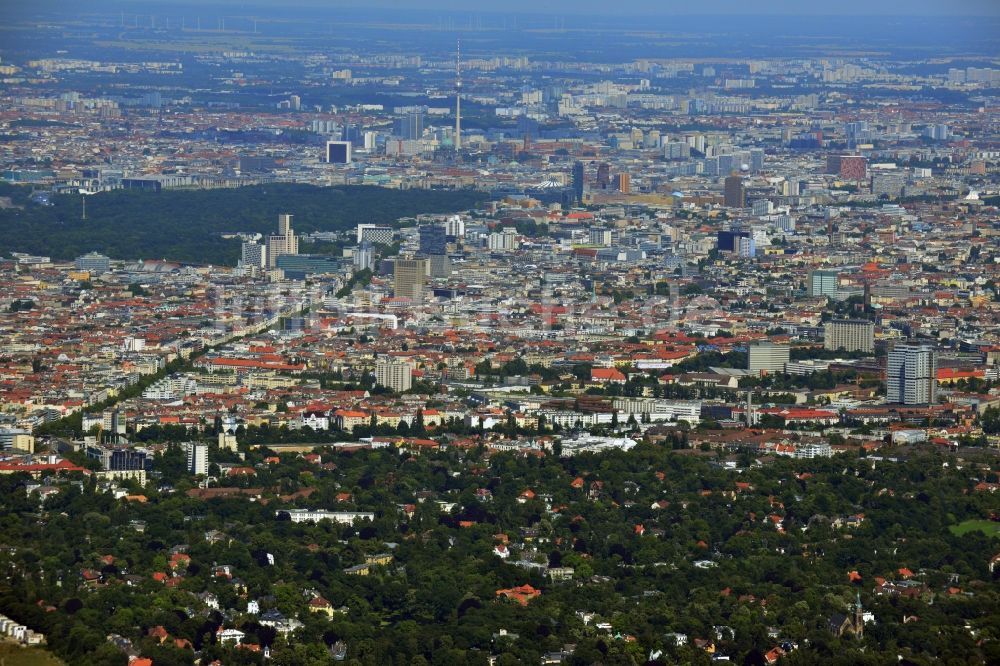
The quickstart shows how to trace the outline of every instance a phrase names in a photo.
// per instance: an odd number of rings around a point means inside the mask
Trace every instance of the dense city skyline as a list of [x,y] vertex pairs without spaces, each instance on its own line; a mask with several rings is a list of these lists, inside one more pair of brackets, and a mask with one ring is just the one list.
[[10,666],[619,666],[738,663],[746,666],[1000,664],[1000,98],[999,7],[985,2],[704,3],[460,2],[101,2],[3,4],[0,14],[0,662]]

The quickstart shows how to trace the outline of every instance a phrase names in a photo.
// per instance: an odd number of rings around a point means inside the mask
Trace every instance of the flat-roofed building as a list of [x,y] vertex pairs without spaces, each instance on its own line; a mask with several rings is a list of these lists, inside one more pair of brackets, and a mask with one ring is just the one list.
[[423,300],[428,270],[428,259],[418,258],[420,259],[395,259],[393,275],[394,295],[398,298],[407,298],[415,302],[419,302]]
[[748,348],[748,368],[751,373],[758,374],[783,373],[790,357],[790,349],[788,345],[775,344],[768,341],[752,342]]
[[409,362],[402,360],[390,358],[381,358],[376,364],[376,383],[391,389],[396,392],[404,392],[408,390],[412,387],[412,374],[413,368]]
[[837,350],[842,349],[847,352],[860,351],[871,353],[874,349],[874,324],[868,320],[848,319],[839,319],[827,322],[824,326],[824,347],[829,350]]

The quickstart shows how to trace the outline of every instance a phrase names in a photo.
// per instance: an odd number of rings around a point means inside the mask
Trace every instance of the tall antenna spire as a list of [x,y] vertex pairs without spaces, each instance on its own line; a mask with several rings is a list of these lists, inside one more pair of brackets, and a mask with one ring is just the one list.
[[460,40],[457,41],[456,62],[456,114],[455,131],[454,146],[456,151],[461,150],[461,85],[462,87],[460,64],[461,64],[460,49]]

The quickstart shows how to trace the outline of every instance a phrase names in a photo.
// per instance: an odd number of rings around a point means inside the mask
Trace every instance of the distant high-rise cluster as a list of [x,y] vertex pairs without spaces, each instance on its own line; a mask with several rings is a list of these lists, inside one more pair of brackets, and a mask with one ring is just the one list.
[[395,121],[394,128],[394,134],[405,140],[418,140],[423,136],[424,128],[424,111],[417,110],[408,112],[400,118]]
[[282,256],[298,255],[299,249],[299,240],[291,226],[293,216],[289,214],[280,214],[278,222],[278,232],[267,237],[264,244],[253,242],[244,242],[241,247],[240,266],[248,270],[259,271],[278,268],[278,258]]

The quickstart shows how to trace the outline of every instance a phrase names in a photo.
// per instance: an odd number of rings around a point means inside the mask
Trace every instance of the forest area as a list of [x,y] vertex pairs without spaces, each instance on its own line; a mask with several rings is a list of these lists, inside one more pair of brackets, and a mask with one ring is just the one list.
[[0,208],[0,224],[5,229],[0,252],[20,252],[48,256],[56,260],[69,260],[93,250],[116,259],[164,259],[186,263],[235,265],[241,252],[238,238],[226,239],[221,235],[239,232],[268,234],[276,231],[278,214],[291,213],[296,234],[320,231],[346,231],[361,223],[393,225],[402,217],[458,212],[474,207],[484,195],[470,190],[400,190],[369,186],[320,187],[302,184],[281,183],[228,189],[198,190],[167,190],[155,193],[118,190],[86,196],[86,219],[82,219],[84,195],[57,195],[48,199],[48,205],[33,198],[31,188],[0,183],[0,198],[10,198],[10,205]]

